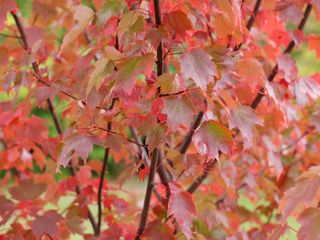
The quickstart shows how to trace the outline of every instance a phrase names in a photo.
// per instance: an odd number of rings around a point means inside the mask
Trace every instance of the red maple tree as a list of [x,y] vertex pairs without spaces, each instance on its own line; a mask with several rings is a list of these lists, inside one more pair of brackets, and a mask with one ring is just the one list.
[[[0,7],[0,179],[1,183],[0,204],[0,239],[69,239],[77,235],[88,239],[279,239],[293,232],[301,240],[320,239],[320,171],[319,162],[320,101],[320,74],[301,75],[292,54],[295,49],[314,51],[320,57],[320,36],[313,32],[304,32],[309,16],[320,18],[320,0],[208,0],[196,1],[168,0],[49,0],[0,0]],[[106,177],[115,164],[120,172],[113,180]]]

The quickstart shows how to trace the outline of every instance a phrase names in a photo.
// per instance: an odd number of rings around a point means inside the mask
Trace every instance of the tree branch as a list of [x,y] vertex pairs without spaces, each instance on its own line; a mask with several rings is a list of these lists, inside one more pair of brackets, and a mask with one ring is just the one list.
[[204,115],[204,112],[200,111],[197,115],[194,122],[191,127],[184,140],[182,144],[181,144],[179,148],[179,152],[182,154],[185,154],[188,148],[191,143],[193,134],[200,124],[202,119]]
[[[109,156],[109,148],[105,148],[105,152],[103,162],[102,168],[101,168],[99,184],[98,191],[97,199],[98,207],[98,216],[97,229],[96,236],[99,236],[101,231],[101,227],[102,211],[102,193],[104,181],[107,164]],[[107,129],[111,130],[112,124],[113,123],[109,122],[108,123]]]
[[141,239],[141,236],[145,228],[147,221],[152,192],[154,187],[154,181],[155,173],[157,165],[157,161],[159,157],[159,149],[157,148],[153,150],[152,155],[150,168],[147,186],[144,202],[143,208],[139,225],[136,235],[135,240],[137,240]]
[[[15,11],[11,11],[11,15],[12,15],[14,19],[21,37],[23,43],[23,47],[29,54],[30,48],[29,50],[29,45],[22,25],[19,18],[14,12]],[[60,124],[57,116],[54,109],[54,106],[49,97],[47,100],[49,111],[54,122],[55,127],[59,135],[63,134],[62,133],[62,128]],[[95,234],[96,232],[96,224],[93,216],[89,208],[88,209],[88,217],[94,231]],[[35,73],[41,80],[41,76],[37,62],[33,62],[32,65]],[[76,171],[71,161],[70,162],[70,172],[71,176],[75,177],[76,175]],[[78,195],[82,192],[80,192],[80,187],[76,186],[75,190]]]

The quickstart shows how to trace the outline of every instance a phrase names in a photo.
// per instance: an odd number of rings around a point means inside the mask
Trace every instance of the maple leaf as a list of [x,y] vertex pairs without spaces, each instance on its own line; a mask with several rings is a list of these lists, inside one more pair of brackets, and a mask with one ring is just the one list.
[[[320,57],[320,46],[319,48],[320,40],[320,36],[314,35],[315,34],[310,34],[308,37],[308,48],[311,50],[315,50],[317,58],[319,59]],[[320,1],[319,2],[320,4]]]
[[162,111],[162,113],[166,114],[167,116],[167,120],[169,128],[171,131],[175,131],[179,126],[180,124],[184,124],[186,126],[190,126],[193,119],[194,112],[194,108],[193,107],[189,101],[185,96],[172,96],[170,97],[166,97],[164,100],[164,107]]
[[279,71],[284,73],[284,77],[287,82],[291,82],[295,80],[297,78],[298,74],[298,70],[295,61],[287,54],[283,54],[285,55],[278,56],[277,59],[277,63],[279,70]]
[[237,76],[241,79],[240,80],[246,84],[251,87],[256,87],[256,85],[262,85],[264,84],[265,74],[262,64],[257,60],[253,58],[245,58],[240,60],[236,63],[236,64],[235,68]]
[[156,219],[148,224],[142,236],[144,238],[142,239],[159,240],[165,240],[163,239],[170,240],[174,240],[175,238],[172,229],[165,223],[158,219]]
[[308,208],[299,216],[298,221],[301,225],[301,226],[298,232],[298,238],[299,240],[312,239],[320,239],[320,231],[319,227],[320,223],[320,210],[317,208]]
[[118,25],[117,30],[119,38],[119,39],[123,40],[122,39],[128,31],[129,32],[133,32],[131,33],[143,31],[144,27],[144,18],[141,14],[136,11],[129,11],[124,13]]
[[214,13],[214,20],[213,25],[214,23],[215,33],[220,37],[226,37],[232,35],[234,35],[236,31],[237,30],[241,31],[241,13],[239,5],[240,4],[236,1],[232,1],[216,0],[216,4],[218,8]]
[[199,88],[200,87],[202,91],[206,91],[207,85],[213,81],[215,76],[217,75],[217,71],[216,66],[211,60],[210,55],[200,48],[196,48],[183,55],[180,59],[181,67],[181,72],[184,79],[187,80],[191,77]]
[[247,147],[251,147],[252,145],[253,131],[254,124],[260,125],[264,124],[261,118],[257,117],[252,108],[248,106],[242,105],[239,107],[231,109],[230,113],[231,115],[229,119],[228,118],[230,130],[231,129],[237,127],[248,143]]
[[164,126],[162,125],[156,125],[156,126],[148,131],[146,141],[147,146],[148,144],[148,149],[150,153],[158,146],[165,141],[166,134],[166,130]]
[[69,45],[76,40],[76,39],[89,23],[90,23],[94,16],[94,13],[92,9],[86,6],[80,5],[78,5],[73,9],[74,13],[74,18],[77,22],[73,27],[65,36],[62,43],[60,51],[61,52]]
[[[283,166],[280,155],[275,151],[271,149],[268,146],[268,151],[267,155],[268,159],[268,165],[274,167],[275,171],[277,175],[277,177],[280,177],[283,171]],[[273,144],[272,142],[271,144]]]
[[68,164],[71,158],[75,155],[80,157],[86,162],[89,154],[92,150],[93,144],[95,144],[99,145],[100,141],[95,137],[94,136],[86,135],[76,133],[66,137],[59,146],[59,152],[58,163],[64,167],[66,167]]
[[37,216],[31,225],[32,230],[36,237],[39,238],[43,236],[43,234],[46,234],[52,237],[58,235],[58,230],[57,223],[61,220],[63,219],[62,216],[55,211],[53,210],[47,212],[42,216]]
[[72,217],[67,219],[67,223],[66,221],[67,226],[72,233],[77,234],[83,234],[83,233],[85,229],[85,223],[84,219],[78,216],[72,216]]
[[46,189],[46,185],[43,183],[35,183],[32,178],[27,180],[24,180],[19,183],[19,186],[10,188],[10,190],[9,191],[13,198],[17,200],[33,200],[39,197]]
[[118,0],[106,0],[105,2],[104,0],[104,4],[102,7],[97,13],[97,24],[99,28],[102,28],[108,21],[112,16],[116,15],[125,7],[123,2],[122,2]]
[[316,80],[310,77],[303,77],[298,79],[298,80],[294,82],[292,90],[296,98],[298,103],[301,106],[305,106],[308,102],[309,104],[309,99],[315,100],[320,97],[320,84],[317,83]]
[[7,199],[3,196],[0,196],[0,214],[1,218],[0,222],[0,226],[4,224],[8,221],[15,210],[16,209],[14,203],[11,201]]
[[176,220],[180,226],[182,231],[188,239],[191,239],[192,235],[191,229],[193,220],[196,215],[196,209],[191,195],[187,192],[183,191],[183,190],[179,184],[170,182],[169,185],[171,193],[168,203],[168,214],[173,216]]
[[160,42],[164,39],[168,38],[168,33],[165,27],[161,26],[160,26],[156,28],[152,28],[147,31],[146,34],[145,38],[149,40],[152,45],[154,49],[158,49],[156,48],[158,47]]
[[320,192],[320,167],[312,167],[306,172],[300,176],[294,186],[287,190],[284,195],[279,204],[279,208],[283,215],[283,219],[285,219],[291,214],[298,214],[303,207],[309,207],[316,203],[317,198]]
[[87,97],[93,87],[95,87],[97,91],[99,89],[104,78],[113,71],[114,67],[114,64],[108,60],[110,59],[106,57],[107,58],[103,58],[99,59],[98,60],[95,64],[95,68],[91,74],[90,76],[86,90],[86,93]]
[[166,14],[164,18],[164,25],[168,28],[170,32],[177,35],[177,36],[180,40],[184,40],[186,33],[186,31],[190,30],[193,28],[192,24],[187,15],[187,14],[179,10],[175,10]]
[[162,95],[163,94],[168,94],[177,92],[180,88],[180,84],[181,85],[177,75],[176,74],[164,73],[158,77],[157,81],[155,84],[156,87],[160,87]]
[[195,133],[193,137],[193,140],[198,148],[198,150],[203,147],[205,148],[204,153],[207,153],[209,157],[214,159],[219,157],[219,151],[220,151],[226,154],[230,153],[232,147],[234,142],[232,135],[233,132],[219,123],[213,120],[210,120],[203,123],[200,127]]
[[141,56],[128,58],[127,60],[117,65],[118,70],[115,77],[117,81],[117,89],[119,89],[123,90],[126,94],[130,95],[135,84],[138,74],[143,74],[146,76],[150,75],[152,71],[152,68],[154,64],[154,54],[150,53]]

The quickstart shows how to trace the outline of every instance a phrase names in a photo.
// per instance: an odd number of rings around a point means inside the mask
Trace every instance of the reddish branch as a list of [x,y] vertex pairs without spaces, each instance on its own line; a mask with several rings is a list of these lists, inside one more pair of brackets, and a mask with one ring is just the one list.
[[[100,177],[98,189],[98,196],[97,194],[98,200],[97,198],[98,206],[98,218],[97,227],[97,231],[96,235],[99,236],[101,229],[102,210],[102,194],[104,182],[105,174],[107,166],[107,164],[109,156],[109,149],[110,148],[106,147],[104,156],[103,163],[100,174]],[[107,129],[110,130],[111,130],[112,124],[111,122],[108,122]]]
[[[107,165],[107,164],[109,157],[109,147],[106,147],[105,150],[102,168],[101,169],[99,182],[97,198],[98,210],[98,215],[97,230],[95,234],[97,236],[99,236],[101,231],[102,210],[102,195],[104,182]],[[110,110],[112,110],[114,106],[116,100],[117,99],[113,98],[110,108]],[[112,125],[111,121],[110,123],[109,121],[107,125],[107,130],[111,131]]]
[[[23,45],[22,45],[25,50],[29,53],[30,51],[28,42],[23,27],[19,18],[14,12],[15,11],[11,11],[11,15],[12,15],[14,19],[20,35]],[[58,118],[55,112],[54,106],[51,100],[51,99],[48,98],[47,100],[49,111],[54,122],[55,127],[59,135],[61,135],[63,131],[58,119]],[[97,230],[95,221],[93,216],[90,210],[88,208],[88,217],[93,229],[95,234],[96,234]],[[41,76],[37,62],[33,62],[32,64],[33,68],[34,71],[37,76],[38,79],[41,79]],[[75,177],[76,175],[76,171],[74,166],[70,160],[70,174]],[[76,186],[75,190],[77,194],[81,194],[80,187]]]
[[147,187],[144,202],[139,225],[136,235],[135,240],[137,240],[141,239],[141,236],[145,228],[147,221],[148,214],[150,205],[152,192],[154,187],[154,181],[155,173],[157,165],[157,161],[159,157],[159,149],[157,148],[153,150],[152,155],[151,162],[148,179]]
[[[193,193],[201,184],[208,175],[209,170],[215,165],[216,160],[213,160],[213,163],[211,167],[207,169],[205,169],[204,174],[196,179],[190,186],[187,191],[191,193]],[[305,10],[304,15],[300,22],[297,29],[302,31],[312,10],[312,4],[308,4]],[[264,95],[265,89],[262,87],[259,91],[259,92],[253,101],[251,105],[252,108],[256,109],[259,104],[261,101]],[[275,77],[278,72],[278,66],[276,65],[271,72],[268,77],[268,81],[273,81]],[[284,52],[284,54],[292,53],[291,52],[292,50],[295,45],[294,41],[292,40],[288,45]]]

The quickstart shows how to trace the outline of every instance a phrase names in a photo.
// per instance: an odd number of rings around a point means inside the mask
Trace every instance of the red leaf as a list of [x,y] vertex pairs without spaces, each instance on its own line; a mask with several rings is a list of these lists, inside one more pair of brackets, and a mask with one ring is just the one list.
[[295,185],[285,192],[285,193],[279,204],[280,211],[283,213],[283,218],[285,219],[291,214],[296,214],[300,212],[302,208],[312,206],[315,202],[319,193],[320,187],[320,179],[319,175],[320,169],[319,167],[311,167],[309,170],[299,177],[298,181]]
[[182,124],[185,126],[189,127],[191,125],[193,118],[194,113],[194,109],[192,105],[189,101],[185,96],[171,96],[173,97],[168,97],[164,99],[164,107],[162,112],[166,114],[167,118],[168,126],[171,131],[175,131]]
[[179,10],[175,10],[177,11],[173,11],[165,15],[164,21],[164,25],[174,34],[176,34],[179,39],[180,40],[184,40],[186,33],[186,31],[191,30],[193,27],[191,22],[187,16],[187,14]]
[[135,85],[138,74],[143,74],[146,76],[150,75],[152,71],[152,68],[154,64],[154,56],[151,52],[142,56],[128,58],[127,60],[117,65],[118,70],[116,76],[117,84],[117,89],[121,89],[122,90],[128,95],[130,95]]
[[202,91],[206,91],[208,84],[213,82],[214,78],[217,74],[216,66],[211,60],[210,55],[200,48],[196,48],[185,54],[181,58],[181,72],[183,77],[185,81],[192,78],[198,87],[200,87]]
[[247,147],[251,147],[252,143],[253,133],[254,124],[261,125],[262,125],[263,122],[261,118],[257,117],[252,108],[251,108],[247,106],[243,105],[241,106],[230,110],[231,115],[229,119],[229,125],[230,129],[237,127],[246,140],[248,144],[247,143]]
[[33,232],[36,236],[38,238],[42,237],[43,235],[56,236],[58,235],[58,231],[57,222],[63,219],[60,214],[53,210],[46,212],[43,216],[39,216],[32,222],[31,227]]
[[65,138],[59,147],[59,161],[58,159],[59,164],[65,167],[67,166],[71,158],[75,155],[81,157],[86,163],[89,154],[93,148],[93,144],[98,144],[100,143],[98,139],[97,138],[92,136],[79,134],[75,133]]
[[175,238],[172,229],[165,223],[164,223],[160,220],[154,220],[148,224],[142,236],[144,238],[142,239],[159,240],[174,240]]
[[46,189],[46,185],[43,183],[35,183],[32,178],[27,180],[24,180],[20,182],[19,186],[15,187],[12,187],[9,191],[13,198],[17,200],[33,200],[39,197]]
[[179,184],[175,183],[169,183],[169,188],[170,186],[171,193],[168,204],[168,214],[173,216],[177,221],[180,226],[182,231],[186,236],[189,239],[191,239],[192,235],[191,229],[193,220],[196,215],[196,210],[195,205],[193,201],[192,196],[190,193],[183,191],[183,190]]
[[310,36],[309,34],[308,41],[308,46],[310,50],[315,50],[317,58],[319,59],[320,57],[320,36],[319,36],[312,34]]
[[309,208],[306,210],[299,216],[298,221],[301,225],[301,226],[298,232],[298,238],[299,240],[316,239],[320,239],[320,227],[319,229],[320,223],[320,209],[316,208]]

